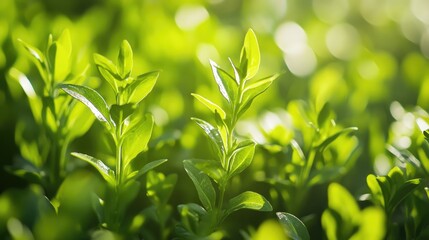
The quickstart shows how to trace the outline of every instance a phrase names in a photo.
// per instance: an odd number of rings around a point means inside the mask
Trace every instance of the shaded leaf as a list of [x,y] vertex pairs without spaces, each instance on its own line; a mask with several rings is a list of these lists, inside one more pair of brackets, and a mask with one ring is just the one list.
[[241,104],[240,106],[239,115],[243,114],[250,106],[255,98],[267,90],[274,80],[278,78],[279,74],[276,74],[260,80],[256,82],[251,84],[245,88],[243,92],[242,99],[240,99]]
[[335,166],[331,167],[324,167],[320,169],[313,171],[310,176],[309,179],[308,185],[311,186],[313,185],[326,183],[331,181],[347,172],[346,168],[342,166]]
[[216,201],[216,193],[210,180],[208,176],[194,166],[193,166],[192,162],[188,160],[184,160],[183,162],[185,170],[191,179],[195,186],[200,200],[203,205],[208,211],[213,209],[214,206]]
[[222,155],[224,152],[224,144],[220,133],[218,129],[213,127],[211,124],[201,119],[197,118],[190,118],[194,121],[201,127],[206,134],[212,141],[214,143],[219,154],[220,155]]
[[127,175],[127,181],[132,179],[136,179],[143,175],[149,171],[153,169],[166,162],[168,160],[166,159],[162,159],[158,160],[152,161],[146,164],[138,171],[134,171]]
[[97,169],[104,179],[113,186],[115,185],[115,172],[112,170],[100,160],[86,154],[74,152],[70,154],[75,157],[85,161]]
[[118,125],[122,124],[130,115],[134,113],[135,108],[134,104],[127,104],[121,105],[113,104],[110,108],[110,115],[113,121]]
[[96,91],[88,87],[84,86],[69,84],[62,84],[58,86],[74,98],[78,100],[87,106],[99,121],[105,125],[109,130],[111,126],[111,120],[108,106],[103,97]]
[[18,41],[24,48],[29,55],[36,66],[45,83],[45,86],[49,84],[48,80],[48,76],[47,61],[45,55],[38,49],[25,42],[20,39],[18,39]]
[[246,191],[233,198],[229,200],[227,205],[226,208],[226,215],[228,215],[235,211],[242,209],[248,209],[262,211],[272,211],[272,207],[270,203],[261,195],[255,192],[250,191]]
[[219,183],[226,176],[226,172],[223,168],[219,161],[202,159],[191,159],[187,161],[191,162],[193,166],[199,170],[204,172],[206,174],[216,182]]
[[166,176],[162,173],[154,171],[151,171],[147,173],[146,182],[147,196],[151,199],[153,203],[158,205],[161,204],[167,204],[168,201],[174,189],[174,187],[177,181],[177,174],[171,174]]
[[319,145],[315,146],[315,148],[317,148],[321,149],[325,148],[339,137],[344,134],[357,131],[359,129],[356,127],[348,127],[350,128],[345,128],[331,135],[322,141]]
[[290,239],[297,240],[310,240],[310,237],[307,229],[303,222],[300,219],[293,215],[289,213],[283,212],[277,212],[276,214],[287,235]]
[[318,128],[319,127],[320,129],[329,119],[331,113],[331,109],[329,103],[325,103],[319,113],[317,117]]
[[389,207],[388,212],[393,212],[400,203],[414,191],[420,187],[423,180],[419,179],[413,179],[406,181],[404,184],[399,187],[389,202]]

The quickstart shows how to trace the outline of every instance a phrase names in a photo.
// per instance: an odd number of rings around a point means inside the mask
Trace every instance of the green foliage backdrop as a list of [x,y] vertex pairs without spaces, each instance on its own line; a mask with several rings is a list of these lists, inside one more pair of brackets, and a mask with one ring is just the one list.
[[[429,235],[428,205],[429,157],[428,134],[429,122],[429,3],[425,0],[266,0],[83,0],[67,1],[45,0],[1,0],[0,5],[0,160],[0,239],[53,239],[122,238],[168,239],[187,235],[176,228],[194,217],[201,223],[193,228],[203,227],[201,209],[196,207],[201,191],[193,188],[196,176],[213,184],[219,180],[196,174],[191,159],[219,159],[219,154],[200,128],[202,119],[209,119],[220,130],[219,109],[228,113],[224,92],[219,93],[214,64],[235,78],[234,71],[244,71],[242,47],[249,28],[255,32],[261,59],[256,79],[280,73],[271,85],[231,127],[230,138],[249,143],[256,152],[245,160],[253,162],[240,174],[229,178],[225,199],[231,199],[246,189],[272,204],[273,212],[242,211],[233,214],[206,234],[209,238],[286,239],[307,239],[300,225],[304,222],[312,239],[366,239],[373,226],[384,228],[372,235],[373,239],[423,239]],[[89,163],[95,165],[100,173],[115,168],[118,161],[116,150],[122,146],[122,135],[113,141],[108,136],[127,124],[125,118],[133,113],[140,119],[145,136],[134,140],[144,142],[131,150],[129,159],[145,159],[131,163],[129,169],[144,169],[145,176],[121,190],[109,190],[102,176]],[[106,127],[88,104],[75,101],[69,96],[96,90],[107,104],[106,115],[121,116],[111,120],[115,128]],[[124,227],[110,228],[100,223],[102,206],[112,212],[115,206],[105,207],[101,196],[123,202]],[[142,75],[152,81],[136,91],[145,99],[134,104],[136,97],[121,95],[122,88]],[[111,65],[118,70],[115,81],[106,77]],[[55,176],[46,176],[40,169],[60,169]],[[70,131],[57,130],[57,124],[65,124]],[[229,157],[235,149],[245,148],[231,143]],[[35,96],[26,86],[26,80],[31,82]],[[59,227],[50,232],[49,226],[56,221]],[[35,166],[21,165],[29,158]],[[345,207],[336,202],[335,198],[343,198]],[[100,204],[94,206],[94,194]],[[82,85],[95,90],[87,90],[76,85]],[[40,174],[30,174],[36,167]]]

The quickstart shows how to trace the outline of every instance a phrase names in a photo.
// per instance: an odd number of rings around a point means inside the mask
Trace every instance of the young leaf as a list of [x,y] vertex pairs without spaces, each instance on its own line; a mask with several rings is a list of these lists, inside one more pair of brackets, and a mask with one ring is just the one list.
[[60,36],[57,41],[52,44],[48,50],[50,63],[52,64],[52,70],[54,70],[54,81],[59,82],[63,81],[66,78],[70,71],[70,60],[72,49],[70,34],[66,28]]
[[242,99],[240,99],[241,104],[240,106],[239,115],[243,114],[250,106],[253,100],[259,95],[266,91],[273,81],[278,78],[279,74],[276,74],[260,80],[256,82],[251,84],[245,88],[243,92]]
[[99,121],[105,125],[109,130],[112,123],[109,111],[109,108],[103,97],[96,91],[88,87],[84,86],[69,84],[62,84],[58,86],[74,98],[78,100],[87,106]]
[[253,30],[249,29],[245,37],[243,47],[241,52],[240,61],[240,71],[241,69],[243,75],[242,77],[245,81],[255,76],[259,69],[260,61],[260,55],[258,42],[255,34]]
[[218,129],[214,128],[211,124],[203,120],[196,118],[190,118],[193,120],[201,127],[209,138],[210,138],[217,148],[217,152],[218,150],[220,154],[223,154],[225,150],[224,149],[224,144],[220,133]]
[[201,171],[202,171],[215,181],[217,183],[218,183],[224,179],[226,172],[223,168],[219,161],[202,159],[191,159],[187,161],[190,161],[194,167]]
[[402,185],[400,186],[394,194],[394,195],[389,202],[389,207],[388,212],[393,212],[398,205],[415,190],[421,186],[422,179],[412,179],[407,181]]
[[220,107],[216,104],[212,102],[204,97],[198,94],[192,93],[191,95],[194,97],[204,105],[211,111],[214,113],[216,113],[216,112],[220,115],[221,119],[225,119],[226,117],[225,111]]
[[209,177],[199,170],[194,166],[193,166],[192,162],[188,160],[183,160],[184,167],[187,173],[196,187],[199,198],[205,209],[209,211],[212,210],[215,204],[216,200],[216,193],[210,180]]
[[103,77],[110,85],[115,92],[118,92],[118,86],[116,82],[117,81],[118,81],[120,77],[117,74],[116,66],[108,59],[103,56],[98,54],[94,54],[94,61],[100,73]]
[[[133,113],[134,113],[135,108],[134,104],[127,104],[121,105],[113,104],[110,109],[110,114],[112,119],[116,124],[117,125],[122,124],[126,119],[128,117]],[[122,119],[122,120],[120,123],[120,119]]]
[[300,219],[293,215],[289,213],[281,212],[277,212],[276,214],[278,217],[280,222],[288,237],[293,240],[310,240],[310,237],[307,229],[303,222]]
[[128,96],[128,102],[131,103],[138,103],[146,97],[152,90],[159,76],[159,71],[153,71],[138,76],[126,89]]
[[18,38],[18,42],[23,46],[26,51],[30,56],[32,61],[33,61],[37,68],[45,83],[45,85],[48,85],[48,75],[47,62],[46,58],[42,52],[38,49],[25,42]]
[[228,205],[226,207],[226,215],[232,214],[231,213],[241,209],[248,209],[262,211],[272,211],[272,207],[270,203],[261,195],[255,192],[250,191],[246,191],[233,198],[228,201]]
[[166,162],[168,160],[166,159],[159,159],[161,160],[156,160],[148,163],[143,166],[139,171],[134,171],[129,174],[128,173],[127,180],[128,181],[132,179],[136,179],[143,175],[149,171]]
[[216,63],[210,60],[210,64],[212,69],[213,75],[221,93],[226,100],[231,103],[234,102],[237,97],[238,86],[234,79],[227,73],[223,70],[219,68]]
[[315,146],[315,148],[323,149],[327,147],[328,145],[334,141],[339,137],[344,134],[357,131],[359,129],[356,127],[351,127],[347,128],[344,128],[328,137],[322,141],[319,145]]
[[331,111],[329,103],[325,103],[319,113],[317,119],[318,127],[320,128],[324,125],[327,120],[329,120],[330,115]]
[[133,66],[133,54],[132,49],[130,45],[127,40],[123,40],[119,53],[118,58],[118,72],[122,79],[125,79],[129,77],[131,73]]
[[100,160],[88,155],[80,153],[74,152],[70,154],[75,157],[85,161],[90,164],[97,169],[104,179],[113,186],[115,185],[115,172],[112,170]]
[[251,163],[252,162],[256,144],[252,141],[251,140],[247,140],[243,142],[242,141],[238,147],[233,153],[230,160],[230,165],[229,163],[230,168],[229,171],[231,175],[235,175],[238,174],[248,167]]
[[124,155],[125,169],[131,161],[140,153],[147,150],[148,143],[152,134],[153,124],[154,126],[154,120],[152,114],[146,114],[144,118],[139,116],[135,119],[131,120],[133,125],[129,130],[127,130],[125,139],[123,143]]

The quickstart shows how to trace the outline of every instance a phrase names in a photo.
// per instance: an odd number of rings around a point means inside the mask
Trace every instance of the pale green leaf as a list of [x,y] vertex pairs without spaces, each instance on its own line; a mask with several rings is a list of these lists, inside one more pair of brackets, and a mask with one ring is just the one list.
[[225,119],[226,117],[225,111],[220,107],[216,104],[204,97],[198,94],[192,93],[191,95],[194,97],[204,105],[211,111],[214,113],[218,113],[222,119]]
[[359,224],[359,215],[360,211],[355,199],[344,187],[337,183],[331,183],[328,187],[328,207],[338,213],[341,217],[343,221],[356,225]]
[[45,85],[49,85],[48,79],[49,81],[48,75],[47,60],[44,54],[38,49],[25,42],[20,39],[18,39],[18,41],[24,48],[29,55],[36,66],[45,83]]
[[245,87],[245,88],[241,97],[240,102],[240,106],[239,115],[243,114],[250,106],[254,99],[258,96],[264,92],[265,92],[275,79],[280,75],[276,74],[257,81]]
[[118,85],[115,81],[119,81],[119,77],[117,73],[116,67],[111,60],[110,60],[103,56],[99,54],[94,54],[93,57],[98,70],[103,77],[110,85],[115,92],[118,92]]
[[131,73],[133,66],[133,54],[132,49],[128,41],[127,40],[123,40],[119,53],[118,58],[118,72],[122,79],[125,79],[129,77]]
[[203,159],[191,159],[187,160],[190,161],[194,167],[201,171],[202,171],[215,181],[217,183],[221,182],[225,177],[226,176],[226,172],[223,168],[219,161]]
[[157,80],[159,76],[159,71],[153,71],[137,76],[133,81],[126,89],[128,96],[128,102],[131,103],[138,103],[144,99],[152,90],[155,85]]
[[382,209],[374,207],[366,207],[361,213],[361,222],[360,226],[358,230],[349,240],[358,240],[362,239],[369,240],[380,240],[385,239],[386,227],[386,217],[384,212]]
[[60,36],[57,41],[52,44],[49,49],[50,62],[52,65],[52,70],[54,70],[54,81],[59,82],[63,81],[66,78],[70,71],[71,63],[70,59],[72,51],[72,45],[70,35],[70,33],[66,28]]
[[238,86],[234,79],[226,72],[220,68],[219,67],[216,63],[210,60],[210,63],[212,70],[213,75],[221,93],[226,100],[231,103],[233,103],[237,97],[238,93]]
[[209,123],[201,119],[195,118],[190,118],[193,120],[201,127],[206,134],[211,140],[215,145],[219,155],[222,155],[224,152],[224,144],[220,133],[218,129],[214,127]]
[[212,210],[216,202],[216,194],[215,189],[214,189],[209,177],[202,171],[201,171],[194,166],[193,166],[192,162],[188,160],[184,160],[183,162],[185,170],[191,179],[195,186],[196,187],[199,198],[206,210]]
[[100,160],[86,154],[74,152],[70,154],[75,157],[85,161],[97,169],[103,178],[109,183],[113,186],[114,184],[115,186],[115,172],[112,170]]
[[281,212],[277,212],[276,214],[288,237],[293,240],[310,240],[310,237],[307,229],[303,222],[300,219],[293,215],[289,213]]
[[144,165],[140,170],[131,172],[127,177],[127,181],[134,179],[136,179],[143,175],[149,171],[159,166],[167,161],[167,159],[162,159],[158,160],[152,161]]
[[249,79],[250,79],[256,75],[259,69],[260,61],[260,54],[258,42],[255,34],[253,30],[249,29],[245,37],[244,42],[241,53],[240,60],[240,69],[242,72],[242,77],[245,81]]

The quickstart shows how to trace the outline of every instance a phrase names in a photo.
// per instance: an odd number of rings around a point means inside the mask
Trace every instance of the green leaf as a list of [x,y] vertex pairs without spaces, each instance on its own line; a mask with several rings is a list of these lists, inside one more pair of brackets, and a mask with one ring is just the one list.
[[407,181],[402,185],[400,186],[394,194],[389,202],[388,212],[393,213],[397,206],[407,197],[414,191],[420,187],[422,182],[422,179],[412,179]]
[[166,176],[162,173],[154,171],[149,171],[146,177],[146,182],[147,196],[151,199],[154,204],[158,205],[163,204],[167,204],[168,201],[174,189],[174,187],[177,181],[177,174],[171,174]]
[[110,60],[103,56],[99,54],[95,54],[93,55],[94,61],[100,73],[103,77],[110,85],[115,92],[115,93],[118,92],[118,86],[116,81],[119,81],[120,77],[117,73],[116,67],[111,60]]
[[226,100],[231,103],[232,103],[237,99],[238,91],[238,86],[234,79],[226,72],[220,68],[219,67],[216,63],[210,60],[210,63],[212,70],[213,75],[221,93]]
[[[110,108],[110,114],[113,121],[118,125],[122,124],[130,115],[134,113],[135,109],[135,108],[134,104],[127,104],[121,105],[113,104]],[[120,120],[121,118],[121,122]]]
[[152,114],[147,114],[143,117],[137,116],[131,119],[131,127],[126,130],[125,137],[123,144],[124,159],[125,165],[124,164],[125,170],[130,162],[140,153],[148,149],[148,143],[151,137],[154,124],[154,120]]
[[86,133],[92,125],[95,119],[94,115],[91,112],[87,111],[86,106],[75,101],[75,102],[71,103],[69,107],[71,108],[70,112],[69,112],[65,129],[68,129],[68,137],[71,139],[75,139],[73,138],[79,137]]
[[162,159],[158,160],[152,161],[146,164],[138,171],[134,171],[129,174],[128,173],[127,180],[128,181],[132,179],[136,179],[143,175],[149,171],[159,166],[167,161],[167,159]]
[[184,160],[183,162],[185,170],[191,179],[195,186],[196,187],[199,198],[205,209],[209,211],[212,210],[216,202],[216,194],[215,189],[214,189],[209,177],[203,172],[198,169],[193,165],[191,161],[187,160]]
[[233,152],[231,156],[229,165],[230,167],[229,171],[231,175],[235,175],[238,174],[248,167],[251,163],[252,162],[256,144],[253,141],[249,140],[248,140],[241,142],[237,149]]
[[226,176],[226,172],[223,168],[219,161],[202,159],[191,159],[187,160],[190,161],[194,167],[201,171],[202,171],[215,181],[217,183],[221,182],[225,177]]
[[131,103],[138,103],[144,99],[152,90],[159,76],[159,71],[153,71],[137,76],[133,81],[126,89],[128,96],[128,102]]
[[386,228],[385,225],[386,219],[384,211],[382,209],[374,207],[366,207],[361,213],[361,223],[359,229],[349,240],[361,240],[359,239],[374,240],[385,239]]
[[225,119],[226,117],[225,111],[220,107],[216,104],[202,96],[198,94],[192,93],[191,95],[194,97],[204,105],[211,111],[214,113],[216,113],[216,112],[220,115],[221,119]]
[[300,219],[293,215],[289,213],[281,212],[277,212],[276,214],[288,237],[293,240],[310,240],[310,237],[307,229],[303,222]]
[[71,64],[70,57],[71,59],[72,45],[70,35],[70,33],[67,29],[63,31],[58,40],[51,45],[48,50],[49,54],[49,59],[51,64],[52,70],[54,73],[54,82],[61,82],[66,78],[70,71]]
[[273,81],[279,77],[279,74],[276,74],[260,80],[256,82],[251,84],[244,89],[242,97],[240,100],[241,106],[240,104],[239,116],[245,112],[250,106],[254,99],[261,94],[266,91]]
[[315,170],[310,174],[308,185],[311,186],[318,184],[321,184],[329,182],[342,175],[346,173],[347,169],[343,166],[334,166],[330,167],[324,167],[320,169]]
[[259,69],[260,61],[260,55],[258,42],[255,34],[253,30],[249,29],[245,37],[244,42],[241,53],[240,60],[240,69],[242,72],[242,77],[245,81],[249,79],[250,79],[256,75]]
[[118,58],[118,72],[122,79],[125,79],[129,77],[131,73],[133,66],[133,54],[132,49],[128,41],[127,40],[123,40],[119,53]]
[[359,129],[356,127],[348,127],[350,128],[345,128],[331,135],[322,141],[319,145],[315,146],[315,148],[323,149],[327,147],[327,146],[333,142],[339,137],[344,134],[357,131]]
[[321,220],[322,226],[327,237],[327,239],[342,239],[338,236],[341,230],[341,226],[342,221],[339,216],[334,210],[330,209],[325,209],[322,214]]
[[349,223],[353,225],[359,225],[359,216],[360,210],[354,198],[344,187],[337,183],[331,183],[328,187],[328,207],[338,213],[341,217],[342,221]]
[[96,91],[88,87],[84,86],[69,84],[62,84],[58,86],[74,98],[78,100],[87,106],[98,120],[102,123],[110,130],[112,122],[110,115],[108,106],[103,97]]
[[329,103],[325,103],[319,113],[317,119],[318,127],[321,128],[329,119],[331,113],[331,109]]
[[201,119],[197,118],[190,118],[194,121],[203,129],[206,134],[212,141],[216,147],[216,151],[217,150],[219,155],[220,155],[224,154],[225,150],[224,149],[224,144],[220,133],[218,129],[213,127],[211,124]]
[[25,42],[20,39],[18,39],[18,41],[24,48],[29,55],[36,66],[45,83],[45,85],[49,85],[48,79],[49,80],[48,76],[47,61],[45,55],[38,49]]
[[103,178],[109,183],[113,186],[115,185],[115,172],[112,170],[100,160],[88,155],[82,153],[72,152],[71,155],[75,157],[85,161],[97,169]]
[[255,192],[250,191],[246,191],[233,198],[229,200],[227,205],[226,208],[226,216],[238,210],[243,209],[248,209],[262,211],[272,211],[272,207],[270,203],[261,195]]

